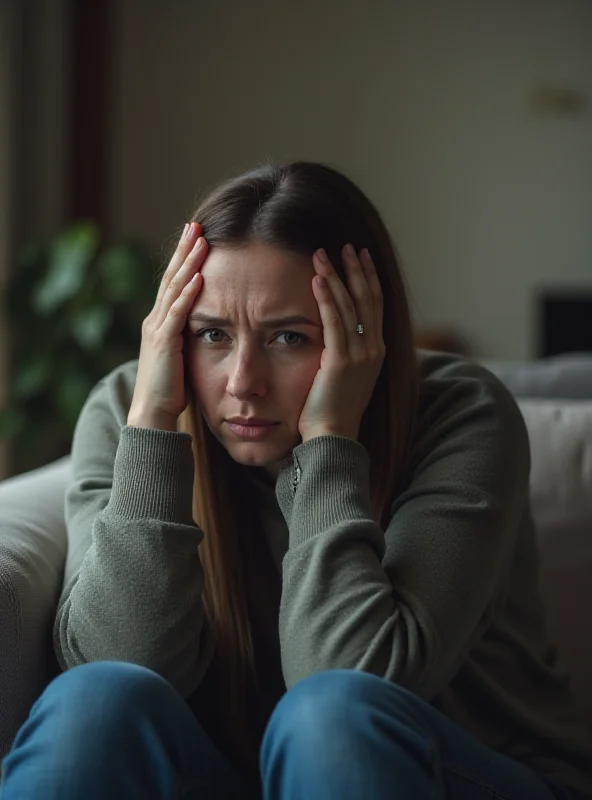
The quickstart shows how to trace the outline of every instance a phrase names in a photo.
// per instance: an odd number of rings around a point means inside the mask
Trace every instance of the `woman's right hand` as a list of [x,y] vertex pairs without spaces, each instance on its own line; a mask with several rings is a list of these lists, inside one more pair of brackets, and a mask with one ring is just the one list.
[[188,315],[204,283],[200,271],[208,251],[208,244],[202,236],[203,229],[199,223],[190,223],[185,228],[175,252],[163,276],[153,309],[142,324],[142,335],[136,383],[127,421],[130,426],[176,431],[177,419],[187,405],[183,352],[184,340],[183,333]]

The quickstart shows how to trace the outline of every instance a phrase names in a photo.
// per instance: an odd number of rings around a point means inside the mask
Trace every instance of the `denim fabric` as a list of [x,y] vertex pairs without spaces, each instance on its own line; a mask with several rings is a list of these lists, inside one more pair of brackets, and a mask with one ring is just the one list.
[[337,670],[318,673],[300,682],[284,695],[270,718],[261,747],[261,784],[255,787],[236,771],[211,742],[185,702],[165,680],[144,667],[118,662],[96,662],[69,670],[52,681],[32,709],[4,761],[0,800],[104,800],[253,800],[259,796],[269,800],[358,800],[362,798],[420,800],[467,800],[491,798],[498,800],[569,800],[576,795],[546,781],[525,766],[487,748],[430,705],[397,685],[360,671]]

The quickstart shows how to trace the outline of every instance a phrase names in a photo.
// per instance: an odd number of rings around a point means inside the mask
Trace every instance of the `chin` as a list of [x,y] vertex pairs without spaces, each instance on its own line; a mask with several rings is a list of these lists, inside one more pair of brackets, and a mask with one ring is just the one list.
[[265,467],[279,463],[289,456],[294,448],[302,442],[299,434],[286,430],[279,432],[279,436],[267,440],[251,441],[239,439],[224,429],[224,424],[212,426],[204,415],[206,424],[212,434],[220,443],[234,461],[245,466],[256,467]]
[[297,445],[299,440],[296,440],[292,443],[277,444],[260,442],[233,442],[231,443],[223,442],[225,448],[233,460],[245,466],[258,467],[265,467],[279,462],[286,458],[291,453],[293,448]]

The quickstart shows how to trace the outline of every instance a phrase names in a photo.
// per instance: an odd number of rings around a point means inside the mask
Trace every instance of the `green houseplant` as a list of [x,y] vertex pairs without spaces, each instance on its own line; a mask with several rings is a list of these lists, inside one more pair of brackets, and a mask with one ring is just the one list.
[[69,452],[76,420],[90,391],[97,381],[117,365],[138,356],[142,322],[152,306],[156,292],[156,265],[144,247],[134,242],[101,247],[99,228],[92,222],[80,221],[70,226],[55,238],[31,240],[21,249],[14,275],[7,285],[4,298],[10,335],[8,403],[0,411],[0,438],[9,438],[11,445],[13,474],[33,468]]

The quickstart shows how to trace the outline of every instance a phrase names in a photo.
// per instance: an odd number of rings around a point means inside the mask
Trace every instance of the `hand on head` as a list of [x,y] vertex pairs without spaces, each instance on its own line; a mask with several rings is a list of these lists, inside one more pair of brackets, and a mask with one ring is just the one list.
[[142,324],[142,334],[137,377],[132,401],[127,421],[129,425],[175,431],[178,417],[187,405],[187,388],[185,384],[183,351],[184,341],[183,333],[189,313],[203,285],[203,277],[200,272],[208,251],[208,245],[202,234],[202,226],[198,223],[188,223],[185,228],[174,254],[163,276],[154,306]]

